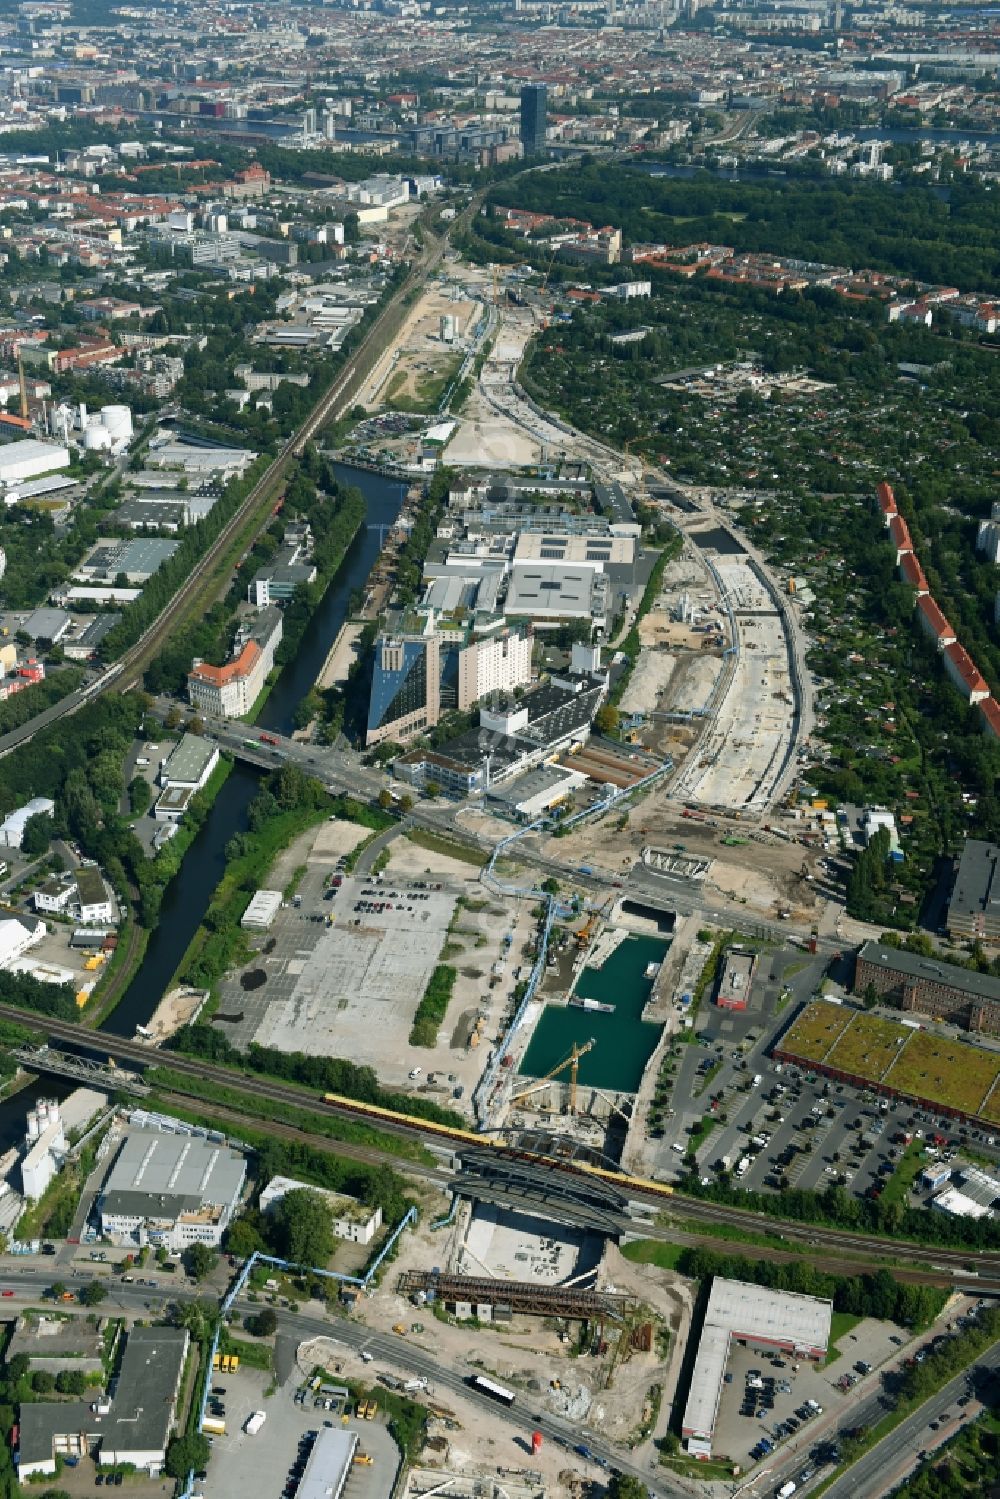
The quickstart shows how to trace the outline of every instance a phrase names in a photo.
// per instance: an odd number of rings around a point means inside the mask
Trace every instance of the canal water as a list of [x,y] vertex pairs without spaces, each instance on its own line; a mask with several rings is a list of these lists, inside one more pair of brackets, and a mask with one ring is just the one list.
[[[223,786],[205,822],[184,858],[181,868],[165,891],[158,925],[151,935],[143,962],[120,1001],[101,1028],[110,1034],[131,1037],[137,1025],[147,1023],[168,985],[203,916],[225,867],[225,847],[234,834],[247,827],[247,809],[259,786],[259,772],[238,762]],[[406,491],[403,483],[342,465],[335,465],[339,481],[359,487],[367,502],[367,517],[349,549],[342,566],[310,621],[294,659],[285,666],[257,719],[259,727],[283,733],[291,733],[296,706],[313,685],[346,615],[350,594],[364,584],[380,550],[382,527],[394,523]]]
[[[657,938],[630,934],[599,968],[584,967],[574,991],[575,995],[615,1006],[611,1014],[561,1005],[546,1005],[520,1067],[521,1074],[542,1077],[568,1055],[573,1044],[581,1045],[591,1037],[596,1046],[579,1061],[579,1082],[613,1092],[636,1092],[645,1067],[660,1038],[661,1026],[642,1021],[641,1014],[652,990],[654,979],[645,977],[649,964],[662,964],[671,943]],[[568,1080],[568,1071],[560,1080]]]

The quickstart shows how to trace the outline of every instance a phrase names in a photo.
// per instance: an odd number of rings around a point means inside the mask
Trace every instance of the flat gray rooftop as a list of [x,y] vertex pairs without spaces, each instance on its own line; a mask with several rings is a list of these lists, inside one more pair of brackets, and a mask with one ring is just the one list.
[[106,1181],[103,1200],[107,1201],[113,1197],[134,1197],[154,1206],[163,1198],[182,1196],[198,1203],[229,1204],[240,1191],[246,1169],[243,1157],[222,1145],[196,1138],[140,1128],[128,1130]]

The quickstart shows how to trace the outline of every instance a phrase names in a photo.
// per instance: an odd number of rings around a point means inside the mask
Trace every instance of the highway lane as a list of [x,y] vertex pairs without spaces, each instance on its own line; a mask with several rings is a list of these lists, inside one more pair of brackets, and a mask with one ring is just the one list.
[[[411,1338],[381,1332],[336,1314],[294,1313],[278,1309],[278,1332],[300,1341],[323,1336],[354,1351],[366,1350],[388,1367],[425,1378],[434,1388],[437,1398],[444,1389],[482,1408],[529,1438],[532,1431],[539,1428],[548,1439],[566,1448],[569,1462],[595,1478],[602,1464],[588,1463],[579,1455],[568,1456],[581,1438],[605,1467],[613,1465],[649,1484],[649,1472],[630,1462],[629,1457],[609,1444],[570,1424],[535,1409],[530,1395],[521,1396],[510,1410],[477,1393],[465,1381],[477,1371],[470,1365],[467,1370],[443,1364]],[[5,1264],[0,1269],[0,1287],[33,1294],[19,1298],[33,1300],[58,1279],[74,1290],[90,1279],[100,1279],[110,1293],[102,1305],[106,1311],[112,1303],[136,1315],[177,1302],[217,1298],[185,1282],[175,1286],[160,1281],[154,1286],[127,1285],[101,1274],[50,1274],[34,1267],[27,1270]],[[686,1499],[692,1489],[658,1473],[650,1488],[654,1499]],[[242,1296],[233,1305],[239,1317],[259,1311],[259,1305]]]
[[[326,1336],[357,1352],[364,1349],[380,1361],[427,1379],[434,1387],[436,1399],[443,1389],[470,1401],[528,1436],[534,1429],[566,1449],[569,1463],[583,1470],[591,1480],[612,1467],[633,1476],[649,1487],[653,1499],[680,1499],[697,1490],[696,1484],[682,1484],[661,1470],[651,1477],[649,1469],[632,1463],[627,1455],[592,1433],[545,1413],[537,1407],[538,1396],[521,1395],[509,1409],[473,1391],[465,1381],[477,1371],[470,1365],[467,1371],[443,1365],[410,1338],[380,1333],[362,1325],[338,1318],[333,1324],[301,1314],[294,1317],[280,1310],[277,1314],[279,1330],[294,1336]],[[599,1461],[588,1462],[572,1450],[582,1441]]]
[[[392,782],[386,774],[361,765],[359,757],[352,752],[317,746],[273,734],[276,744],[260,744],[259,735],[223,720],[205,719],[205,731],[225,751],[270,769],[289,763],[322,780],[332,792],[361,796],[373,802]],[[553,874],[596,895],[606,895],[609,887],[620,885],[626,894],[649,896],[668,903],[680,915],[691,915],[726,926],[738,920],[743,930],[747,925],[746,908],[735,903],[708,903],[699,884],[653,871],[637,862],[628,873],[597,868],[592,875],[581,874],[579,865],[557,859],[524,839],[512,855],[513,860],[545,875]],[[425,828],[477,848],[487,860],[495,845],[456,824],[464,804],[444,806],[418,801],[404,819],[404,824]],[[790,935],[804,933],[808,928],[791,921],[778,926],[762,920],[750,924],[761,934],[780,942],[787,942]],[[844,947],[836,938],[818,938],[818,950],[833,953]],[[156,703],[157,715],[165,715],[174,705],[164,698]]]
[[[383,1365],[428,1379],[438,1399],[443,1389],[474,1403],[525,1434],[537,1429],[570,1452],[581,1440],[581,1429],[533,1407],[531,1396],[522,1396],[509,1411],[478,1395],[466,1382],[475,1369],[446,1366],[411,1338],[382,1332],[337,1315],[277,1310],[278,1331],[297,1340],[321,1336],[356,1352],[367,1351]],[[935,1433],[929,1427],[947,1411],[958,1417],[957,1401],[977,1373],[983,1376],[1000,1372],[1000,1346],[998,1342],[972,1366],[960,1373],[842,1475],[827,1492],[834,1499],[878,1499],[916,1465],[918,1453],[948,1439],[961,1423],[955,1418]],[[0,1287],[21,1293],[12,1301],[37,1299],[57,1278],[74,1288],[92,1278],[101,1279],[110,1293],[103,1306],[115,1305],[134,1314],[204,1297],[207,1292],[184,1281],[176,1285],[160,1279],[154,1286],[127,1285],[96,1270],[92,1277],[86,1269],[58,1276],[37,1266],[4,1265],[0,1273]],[[583,1432],[582,1439],[598,1461],[592,1464],[575,1453],[570,1459],[596,1477],[605,1465],[614,1466],[650,1485],[654,1498],[675,1499],[692,1491],[690,1485],[658,1470],[655,1476],[599,1437]],[[847,1429],[874,1425],[885,1413],[885,1397],[875,1382],[863,1397],[840,1409],[825,1431],[818,1425],[810,1431],[809,1446],[836,1439]],[[775,1482],[797,1477],[807,1466],[815,1471],[817,1464],[793,1449],[771,1467],[770,1476]],[[238,1316],[253,1312],[256,1305],[244,1296],[234,1304]],[[977,1404],[966,1407],[970,1419],[979,1412]]]
[[[982,1408],[976,1400],[961,1410],[956,1403],[965,1394],[971,1378],[985,1379],[1000,1373],[1000,1345],[998,1341],[968,1369],[962,1371],[912,1413],[891,1432],[847,1469],[826,1491],[827,1499],[880,1499],[897,1485],[919,1465],[921,1452],[931,1452],[955,1434],[966,1421],[974,1419]],[[878,1404],[872,1409],[869,1403],[863,1416],[860,1410],[852,1411],[852,1426],[872,1424],[886,1413]],[[934,1432],[930,1422],[940,1422],[945,1412],[951,1417]]]

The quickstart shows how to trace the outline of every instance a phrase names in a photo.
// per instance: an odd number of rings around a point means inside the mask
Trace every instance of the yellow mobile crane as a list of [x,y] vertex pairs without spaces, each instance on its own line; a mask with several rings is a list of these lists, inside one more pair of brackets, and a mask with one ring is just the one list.
[[578,1072],[580,1059],[592,1050],[596,1043],[595,1038],[590,1038],[581,1046],[573,1043],[570,1053],[541,1079],[520,1092],[512,1096],[511,1105],[518,1103],[545,1087],[548,1082],[564,1071],[568,1066],[571,1070],[569,1113],[576,1114]]

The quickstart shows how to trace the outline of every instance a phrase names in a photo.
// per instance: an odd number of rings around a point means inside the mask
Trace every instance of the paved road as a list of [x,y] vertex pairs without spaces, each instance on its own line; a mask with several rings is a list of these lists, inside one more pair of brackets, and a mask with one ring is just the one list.
[[[920,1453],[932,1451],[953,1436],[963,1423],[974,1418],[983,1407],[974,1399],[962,1410],[956,1403],[966,1391],[971,1377],[974,1385],[1000,1372],[1000,1342],[997,1342],[969,1369],[963,1371],[909,1416],[887,1436],[849,1468],[826,1492],[828,1499],[881,1499],[918,1466]],[[932,1431],[929,1423],[939,1421],[946,1412],[951,1418]],[[865,1424],[859,1411],[851,1411],[854,1425]],[[875,1420],[884,1412],[876,1408],[871,1413]]]
[[[532,1397],[524,1395],[508,1410],[473,1391],[465,1381],[476,1370],[456,1369],[442,1364],[412,1339],[379,1332],[335,1314],[277,1312],[279,1340],[288,1337],[296,1342],[322,1335],[355,1350],[365,1349],[394,1368],[427,1378],[438,1395],[445,1389],[480,1406],[527,1436],[537,1428],[548,1438],[567,1449],[567,1463],[594,1479],[601,1467],[569,1452],[581,1439],[579,1428],[534,1410]],[[177,1286],[162,1282],[153,1287],[109,1282],[105,1310],[114,1305],[134,1314],[164,1306],[172,1302],[194,1300],[209,1293],[185,1282]],[[5,1263],[0,1271],[0,1288],[16,1287],[23,1294],[11,1302],[12,1308],[26,1299],[33,1303],[57,1276],[37,1269],[23,1270]],[[587,1446],[606,1466],[612,1464],[648,1484],[649,1471],[633,1466],[623,1454],[597,1437],[586,1436]],[[654,1499],[685,1499],[698,1488],[694,1483],[680,1483],[659,1473],[651,1490]],[[233,1309],[241,1316],[260,1308],[244,1298],[237,1301]],[[71,1288],[91,1278],[86,1275],[71,1277],[63,1273],[60,1278]]]
[[[322,1335],[356,1351],[366,1350],[390,1366],[428,1379],[437,1394],[446,1389],[493,1412],[495,1417],[526,1433],[536,1429],[571,1452],[581,1438],[580,1429],[534,1408],[534,1400],[523,1394],[509,1411],[477,1395],[465,1382],[474,1369],[444,1365],[413,1339],[377,1331],[337,1314],[277,1311],[279,1338],[287,1361],[288,1342]],[[970,1381],[1000,1372],[1000,1341],[968,1370],[962,1372],[853,1466],[827,1491],[832,1499],[877,1499],[917,1465],[917,1454],[946,1440],[959,1426],[958,1420],[949,1421],[935,1434],[928,1426],[954,1407],[954,1416],[961,1414],[956,1403]],[[696,1490],[694,1484],[657,1470],[655,1477],[599,1437],[585,1434],[586,1444],[598,1462],[589,1462],[575,1453],[567,1459],[593,1477],[610,1464],[648,1484],[654,1499],[678,1499]],[[164,1277],[154,1286],[125,1285],[102,1276],[109,1288],[105,1308],[115,1305],[134,1314],[163,1307],[171,1302],[196,1299],[211,1293],[186,1281],[173,1285]],[[885,1398],[880,1392],[881,1374],[876,1374],[862,1397],[839,1409],[824,1438],[831,1441],[844,1426],[872,1425],[884,1414]],[[35,1302],[56,1276],[35,1264],[27,1268],[6,1263],[0,1271],[0,1288],[17,1288],[12,1308],[26,1300]],[[773,1463],[769,1477],[777,1483],[793,1477],[807,1465],[805,1455],[792,1453],[783,1463]],[[62,1277],[70,1286],[86,1281],[90,1276],[84,1271]],[[241,1316],[255,1308],[245,1297],[233,1309]],[[979,1404],[971,1403],[966,1409],[970,1419],[979,1411]],[[817,1426],[812,1440],[821,1436]]]

